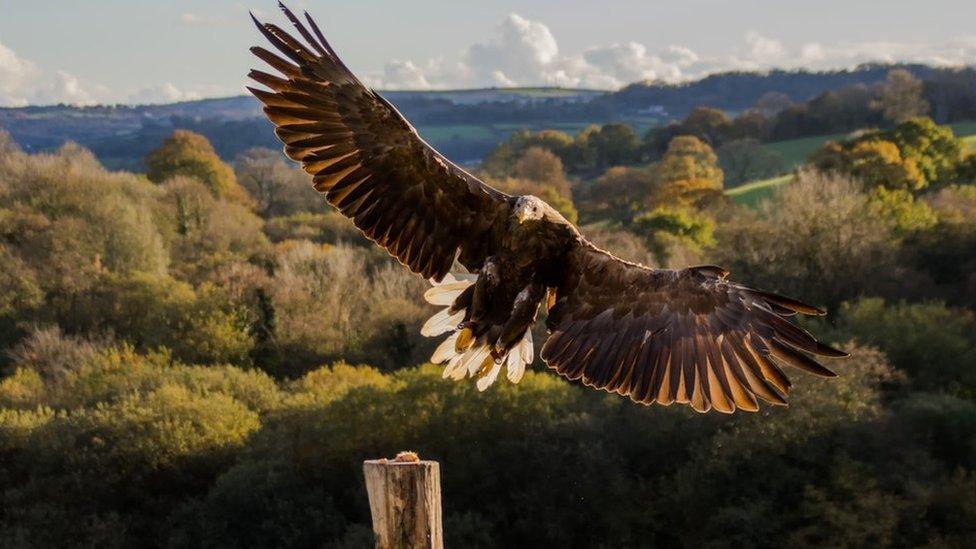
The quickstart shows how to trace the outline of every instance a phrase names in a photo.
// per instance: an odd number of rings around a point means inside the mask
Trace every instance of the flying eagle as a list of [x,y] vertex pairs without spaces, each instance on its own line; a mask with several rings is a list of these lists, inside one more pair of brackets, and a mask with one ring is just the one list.
[[[432,303],[446,307],[421,328],[425,337],[451,333],[432,355],[433,363],[447,363],[443,376],[458,379],[474,377],[481,391],[494,382],[504,367],[508,379],[517,384],[534,355],[531,329],[541,304],[546,303],[548,336],[539,356],[548,366],[566,378],[646,404],[687,403],[698,412],[758,411],[758,399],[782,405],[792,385],[780,368],[785,364],[822,376],[836,375],[809,356],[844,357],[846,353],[825,345],[786,319],[794,314],[823,315],[824,311],[799,301],[732,282],[723,268],[707,265],[676,270],[653,269],[618,258],[588,242],[578,229],[544,201],[534,196],[512,196],[493,188],[437,153],[384,97],[363,85],[343,63],[307,12],[304,22],[280,5],[301,39],[272,24],[254,23],[280,55],[258,46],[250,50],[278,73],[253,70],[249,76],[267,89],[248,88],[262,102],[287,155],[313,176],[313,187],[375,243],[434,285],[424,296]],[[455,261],[473,274],[451,275]]]

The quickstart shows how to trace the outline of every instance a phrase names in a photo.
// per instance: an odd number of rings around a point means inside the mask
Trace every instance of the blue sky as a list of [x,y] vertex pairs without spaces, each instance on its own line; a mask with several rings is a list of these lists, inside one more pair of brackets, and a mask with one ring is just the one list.
[[[417,0],[343,2],[310,0],[291,2],[293,9],[309,9],[347,63],[372,85],[384,88],[440,88],[497,85],[557,85],[614,88],[637,79],[686,80],[719,70],[810,67],[821,68],[848,67],[868,60],[905,60],[957,65],[976,63],[976,2],[939,0],[873,2],[853,0],[786,1],[746,0],[731,2],[692,0],[664,2],[624,0],[495,0],[490,2]],[[251,8],[266,18],[281,20],[274,2],[222,0],[195,1],[103,0],[0,0],[0,105],[113,102],[155,102],[241,93],[246,70],[254,64],[246,48],[262,41],[246,17]]]

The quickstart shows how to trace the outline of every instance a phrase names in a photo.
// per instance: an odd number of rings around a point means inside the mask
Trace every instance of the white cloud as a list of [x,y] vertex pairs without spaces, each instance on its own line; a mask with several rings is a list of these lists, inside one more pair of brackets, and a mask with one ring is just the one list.
[[44,71],[30,60],[19,56],[11,49],[0,43],[0,106],[12,107],[30,105],[72,104],[77,105],[124,102],[136,104],[166,103],[192,100],[211,96],[229,95],[228,90],[213,86],[198,86],[191,89],[181,89],[169,82],[157,85],[145,86],[134,91],[122,90],[111,90],[100,84],[83,80],[64,70]]
[[27,83],[36,76],[39,71],[31,62],[19,58],[14,51],[0,43],[0,106],[18,106],[27,104],[28,100],[25,90]]
[[492,81],[496,84],[507,82],[520,82],[535,79],[551,80],[556,77],[559,69],[553,65],[558,65],[559,48],[554,37],[546,25],[526,19],[513,13],[507,16],[497,28],[496,36],[487,43],[477,43],[469,47],[462,55],[462,61],[472,72],[472,76],[479,81]]
[[189,101],[202,98],[201,94],[194,91],[187,91],[179,89],[173,84],[169,82],[153,86],[144,87],[129,95],[127,99],[127,103],[140,105],[147,104],[170,103],[184,101]]
[[512,13],[496,27],[496,33],[488,41],[476,43],[460,52],[455,62],[446,62],[442,59],[419,63],[408,60],[397,60],[387,64],[382,75],[372,75],[366,79],[372,86],[393,89],[418,89],[478,86],[509,86],[540,85],[575,87],[614,88],[636,80],[649,79],[678,80],[684,76],[683,69],[698,63],[698,56],[688,48],[672,46],[656,54],[651,54],[644,45],[635,42],[619,43],[591,48],[580,54],[562,55],[555,37],[546,25]]
[[475,43],[457,54],[456,61],[432,60],[422,63],[409,60],[398,60],[388,64],[382,74],[366,79],[375,87],[395,89],[418,89],[490,86],[515,86],[546,85],[613,89],[640,80],[676,82],[699,78],[718,71],[810,68],[816,70],[850,68],[865,62],[914,62],[953,66],[973,64],[976,59],[976,35],[954,39],[942,44],[920,44],[893,42],[854,42],[829,45],[813,42],[794,48],[787,46],[781,39],[750,31],[743,36],[743,43],[730,54],[721,56],[706,56],[682,45],[671,45],[659,51],[651,51],[643,44],[632,41],[593,46],[580,53],[567,53],[560,50],[557,39],[546,24],[512,13],[505,18],[488,41]]
[[30,60],[19,57],[13,50],[0,43],[0,106],[21,106],[29,104],[49,104],[62,103],[84,105],[93,104],[96,100],[96,95],[105,91],[101,86],[87,84],[68,72],[59,70],[52,73],[46,73]]

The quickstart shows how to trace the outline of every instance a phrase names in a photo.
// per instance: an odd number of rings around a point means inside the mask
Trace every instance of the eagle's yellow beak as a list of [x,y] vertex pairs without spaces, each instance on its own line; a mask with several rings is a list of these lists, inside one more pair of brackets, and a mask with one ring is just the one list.
[[519,224],[525,223],[523,222],[530,217],[527,209],[522,209],[516,212],[516,214]]

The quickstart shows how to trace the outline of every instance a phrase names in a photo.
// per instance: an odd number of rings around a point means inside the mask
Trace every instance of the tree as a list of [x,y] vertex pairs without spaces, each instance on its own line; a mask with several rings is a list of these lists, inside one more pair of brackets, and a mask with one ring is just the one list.
[[914,191],[924,188],[927,183],[914,160],[903,158],[900,149],[892,142],[873,135],[868,138],[838,143],[832,141],[827,143],[811,157],[811,163],[821,170],[841,173],[849,175],[872,187],[881,187]]
[[889,224],[871,204],[870,196],[862,190],[862,185],[846,176],[805,170],[798,173],[797,180],[781,190],[772,200],[764,202],[756,218],[740,217],[718,225],[714,261],[756,286],[790,295],[802,295],[808,302],[833,308],[841,302],[866,292],[876,295],[888,289],[902,287],[897,276],[905,270],[897,268],[901,246]]
[[966,156],[957,164],[954,177],[954,180],[959,183],[964,184],[976,185],[976,153],[971,153]]
[[650,207],[653,196],[657,194],[658,181],[654,170],[650,168],[617,166],[609,168],[587,190],[582,208],[585,219],[610,219],[628,225],[637,213]]
[[885,83],[881,86],[878,98],[875,105],[883,114],[885,120],[892,123],[899,123],[910,118],[923,116],[928,114],[930,106],[923,96],[923,83],[907,70],[903,69],[893,69],[888,74]]
[[643,236],[648,247],[654,255],[658,265],[668,265],[672,254],[672,248],[678,244],[688,245],[699,248],[715,244],[713,234],[715,225],[712,220],[700,214],[683,209],[661,207],[635,217],[632,227],[634,231]]
[[214,196],[235,201],[244,204],[249,204],[251,200],[247,193],[239,184],[231,167],[222,162],[207,139],[202,135],[185,130],[176,130],[170,137],[166,138],[160,147],[149,153],[145,160],[147,177],[157,184],[177,176],[184,176],[196,179],[205,185]]
[[655,200],[656,204],[668,204],[689,205],[705,197],[720,193],[723,186],[723,172],[718,166],[718,159],[710,146],[694,136],[680,136],[672,139],[667,151],[655,168],[656,177],[658,181]]
[[713,147],[720,145],[730,126],[731,122],[725,112],[717,108],[700,106],[692,110],[681,124],[681,134],[695,136]]
[[534,148],[541,148],[558,156],[564,164],[574,167],[579,167],[581,160],[579,153],[574,146],[574,138],[564,132],[556,130],[544,130],[533,132],[523,129],[513,133],[504,141],[496,146],[485,158],[479,167],[491,177],[499,178],[511,176],[516,163],[524,154],[527,149]]
[[595,158],[595,168],[605,168],[611,166],[630,164],[636,161],[639,147],[639,138],[630,125],[619,123],[611,123],[603,126],[597,131],[587,135],[586,146],[593,150]]
[[950,391],[965,397],[976,397],[976,317],[968,309],[952,309],[940,302],[907,303],[903,302],[886,304],[881,298],[865,298],[843,305],[836,329],[841,337],[853,337],[864,343],[878,346],[889,358],[894,366],[907,373],[920,389],[935,391]]
[[326,210],[326,203],[323,197],[314,190],[307,175],[300,169],[287,163],[280,152],[269,149],[255,148],[244,152],[235,162],[235,173],[238,180],[247,192],[255,199],[257,212],[265,218],[304,212],[320,212]]
[[563,164],[559,157],[542,147],[534,146],[525,150],[520,159],[516,162],[513,172],[514,177],[524,179],[535,182],[543,186],[548,186],[554,189],[565,198],[571,198],[570,186],[563,169]]
[[774,91],[770,91],[763,94],[757,101],[755,107],[764,117],[771,118],[790,107],[793,103],[789,96],[781,92]]
[[748,138],[746,139],[737,139],[723,144],[716,152],[719,161],[719,165],[723,172],[726,187],[733,187],[749,181],[769,178],[786,172],[786,162],[781,155],[762,146],[758,140]]
[[884,133],[884,137],[897,145],[903,157],[914,161],[927,182],[931,184],[939,184],[951,181],[960,158],[962,146],[950,127],[937,125],[929,117],[906,119],[889,132]]

